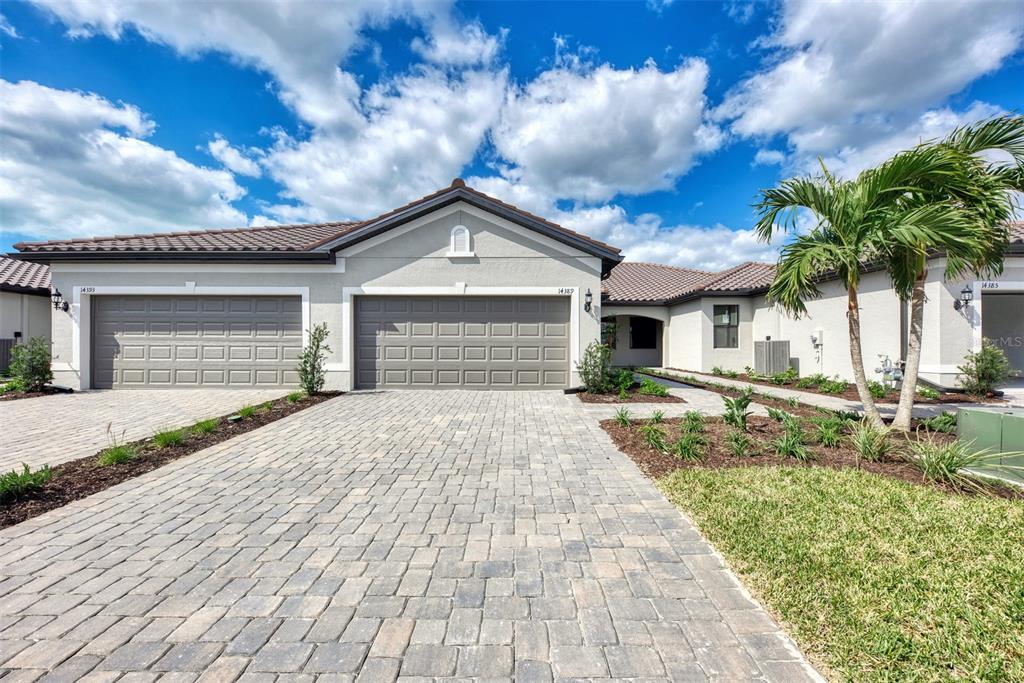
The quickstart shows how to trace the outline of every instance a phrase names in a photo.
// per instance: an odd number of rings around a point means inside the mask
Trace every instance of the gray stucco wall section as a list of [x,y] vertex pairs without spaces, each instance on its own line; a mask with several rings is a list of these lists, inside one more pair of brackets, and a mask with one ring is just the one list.
[[48,296],[31,295],[14,292],[0,291],[0,338],[12,339],[15,332],[20,332],[23,339],[39,337],[49,340],[51,336],[51,324],[50,311],[52,307]]
[[[351,306],[345,303],[344,294],[370,287],[374,294],[440,293],[475,295],[490,292],[513,296],[518,291],[536,296],[540,288],[555,296],[571,296],[575,304],[575,359],[599,333],[598,307],[583,312],[583,294],[590,289],[596,302],[600,295],[600,260],[462,203],[456,204],[338,253],[338,266],[317,265],[129,263],[55,263],[52,267],[53,284],[68,296],[78,288],[96,288],[93,294],[80,289],[82,300],[112,287],[137,289],[140,294],[158,287],[184,288],[191,285],[196,293],[216,288],[241,288],[251,294],[300,289],[308,290],[309,324],[326,323],[329,329],[328,388],[351,389],[352,336],[344,321],[351,318]],[[84,304],[77,305],[68,313],[53,311],[54,366],[57,384],[83,388],[82,336],[89,337],[86,329],[75,333],[76,321],[82,319]],[[474,258],[448,258],[451,229],[460,223],[470,228]],[[574,383],[579,382],[575,366],[570,362]]]

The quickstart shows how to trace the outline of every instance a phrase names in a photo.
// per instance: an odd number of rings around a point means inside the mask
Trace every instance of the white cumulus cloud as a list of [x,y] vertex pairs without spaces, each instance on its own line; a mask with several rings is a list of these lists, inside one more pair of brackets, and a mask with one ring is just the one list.
[[0,80],[0,209],[4,230],[54,238],[112,232],[112,228],[122,232],[245,225],[246,217],[231,204],[246,193],[228,172],[193,165],[173,152],[145,141],[156,126],[136,106],[111,102],[95,94],[54,89],[30,81],[12,82]]
[[218,135],[206,145],[208,152],[226,168],[236,174],[252,177],[260,177],[261,169],[257,162],[241,150],[233,146],[225,139]]

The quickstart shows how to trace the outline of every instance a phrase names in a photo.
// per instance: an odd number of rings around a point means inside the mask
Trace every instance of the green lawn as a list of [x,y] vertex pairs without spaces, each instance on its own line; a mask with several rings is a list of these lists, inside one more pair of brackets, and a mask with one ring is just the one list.
[[677,471],[658,482],[665,494],[699,526],[754,592],[776,614],[809,657],[828,666],[836,680],[925,681],[953,680],[1024,681],[1024,504],[1002,500],[958,497],[855,470],[780,467],[715,470],[690,469]]

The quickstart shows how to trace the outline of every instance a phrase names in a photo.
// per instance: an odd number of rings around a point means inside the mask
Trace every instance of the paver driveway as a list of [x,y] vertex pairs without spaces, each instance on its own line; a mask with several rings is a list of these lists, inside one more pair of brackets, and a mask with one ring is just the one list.
[[214,680],[272,680],[275,674],[325,675],[322,680],[469,677],[526,681],[574,678],[805,680],[813,675],[790,642],[744,592],[695,530],[617,450],[575,399],[557,393],[398,392],[342,396],[0,533],[0,627],[0,663],[17,681],[52,670],[47,680],[113,680],[122,672],[164,673],[188,681],[202,673]]
[[46,464],[53,465],[93,454],[108,445],[107,425],[116,438],[129,441],[145,438],[159,431],[189,425],[201,419],[223,415],[250,403],[258,403],[284,395],[285,390],[228,389],[224,390],[177,390],[93,391],[0,402],[0,472],[6,472],[24,463],[34,468]]

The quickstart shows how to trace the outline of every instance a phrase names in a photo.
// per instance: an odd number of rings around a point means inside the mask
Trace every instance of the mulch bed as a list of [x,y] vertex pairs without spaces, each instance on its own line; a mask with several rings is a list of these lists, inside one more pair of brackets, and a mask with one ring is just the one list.
[[[657,479],[679,469],[788,466],[797,467],[855,468],[920,485],[931,486],[953,494],[959,491],[951,486],[927,481],[915,467],[902,459],[894,452],[881,462],[859,461],[855,450],[845,443],[834,449],[815,444],[806,446],[815,456],[814,460],[802,463],[794,459],[782,459],[773,453],[770,442],[783,434],[782,424],[769,418],[749,416],[747,433],[756,445],[756,453],[745,457],[734,457],[726,447],[725,434],[733,428],[724,423],[721,418],[706,418],[704,434],[708,440],[707,456],[702,460],[684,460],[656,450],[645,442],[636,427],[647,422],[642,420],[633,421],[630,428],[621,426],[614,420],[605,420],[600,423],[619,449],[633,460],[644,474],[653,479]],[[668,418],[661,423],[668,433],[669,443],[679,437],[681,418]],[[1008,488],[996,488],[993,493],[1005,498],[1024,499],[1024,492]],[[931,434],[932,438],[944,441],[954,441],[953,435]],[[892,435],[910,441],[916,437],[910,433],[905,435]],[[903,445],[898,442],[893,446],[896,451]]]
[[61,394],[68,394],[73,393],[73,389],[50,386],[45,386],[42,390],[33,392],[26,392],[14,391],[0,394],[0,402],[7,401],[25,399]]
[[[860,402],[860,398],[855,385],[851,383],[846,391],[839,393],[826,393],[814,387],[810,388],[802,388],[795,386],[795,382],[788,385],[780,385],[767,381],[750,379],[745,373],[739,373],[737,377],[721,375],[722,379],[745,382],[772,389],[787,389]],[[1004,399],[995,396],[975,397],[964,393],[954,392],[941,392],[938,399],[928,399],[919,395],[915,397],[915,405],[954,403],[1005,403]],[[899,391],[892,391],[885,397],[881,399],[875,399],[876,405],[894,405],[899,403]],[[683,374],[690,374],[688,371],[668,368]]]
[[179,445],[157,448],[150,438],[130,443],[137,451],[136,457],[125,463],[102,466],[97,463],[97,454],[62,463],[51,468],[54,474],[53,478],[39,489],[15,501],[0,505],[0,528],[16,524],[154,470],[170,462],[253,430],[338,396],[341,392],[327,392],[313,396],[308,396],[294,403],[288,402],[284,397],[274,400],[268,408],[259,410],[251,417],[229,422],[228,415],[222,416],[220,423],[213,431],[201,435],[189,434],[187,439]]
[[641,394],[636,386],[627,391],[627,398],[620,398],[617,391],[604,394],[598,394],[587,392],[581,392],[576,394],[583,403],[605,404],[646,403],[686,403],[684,399],[672,395],[664,396],[660,396]]

